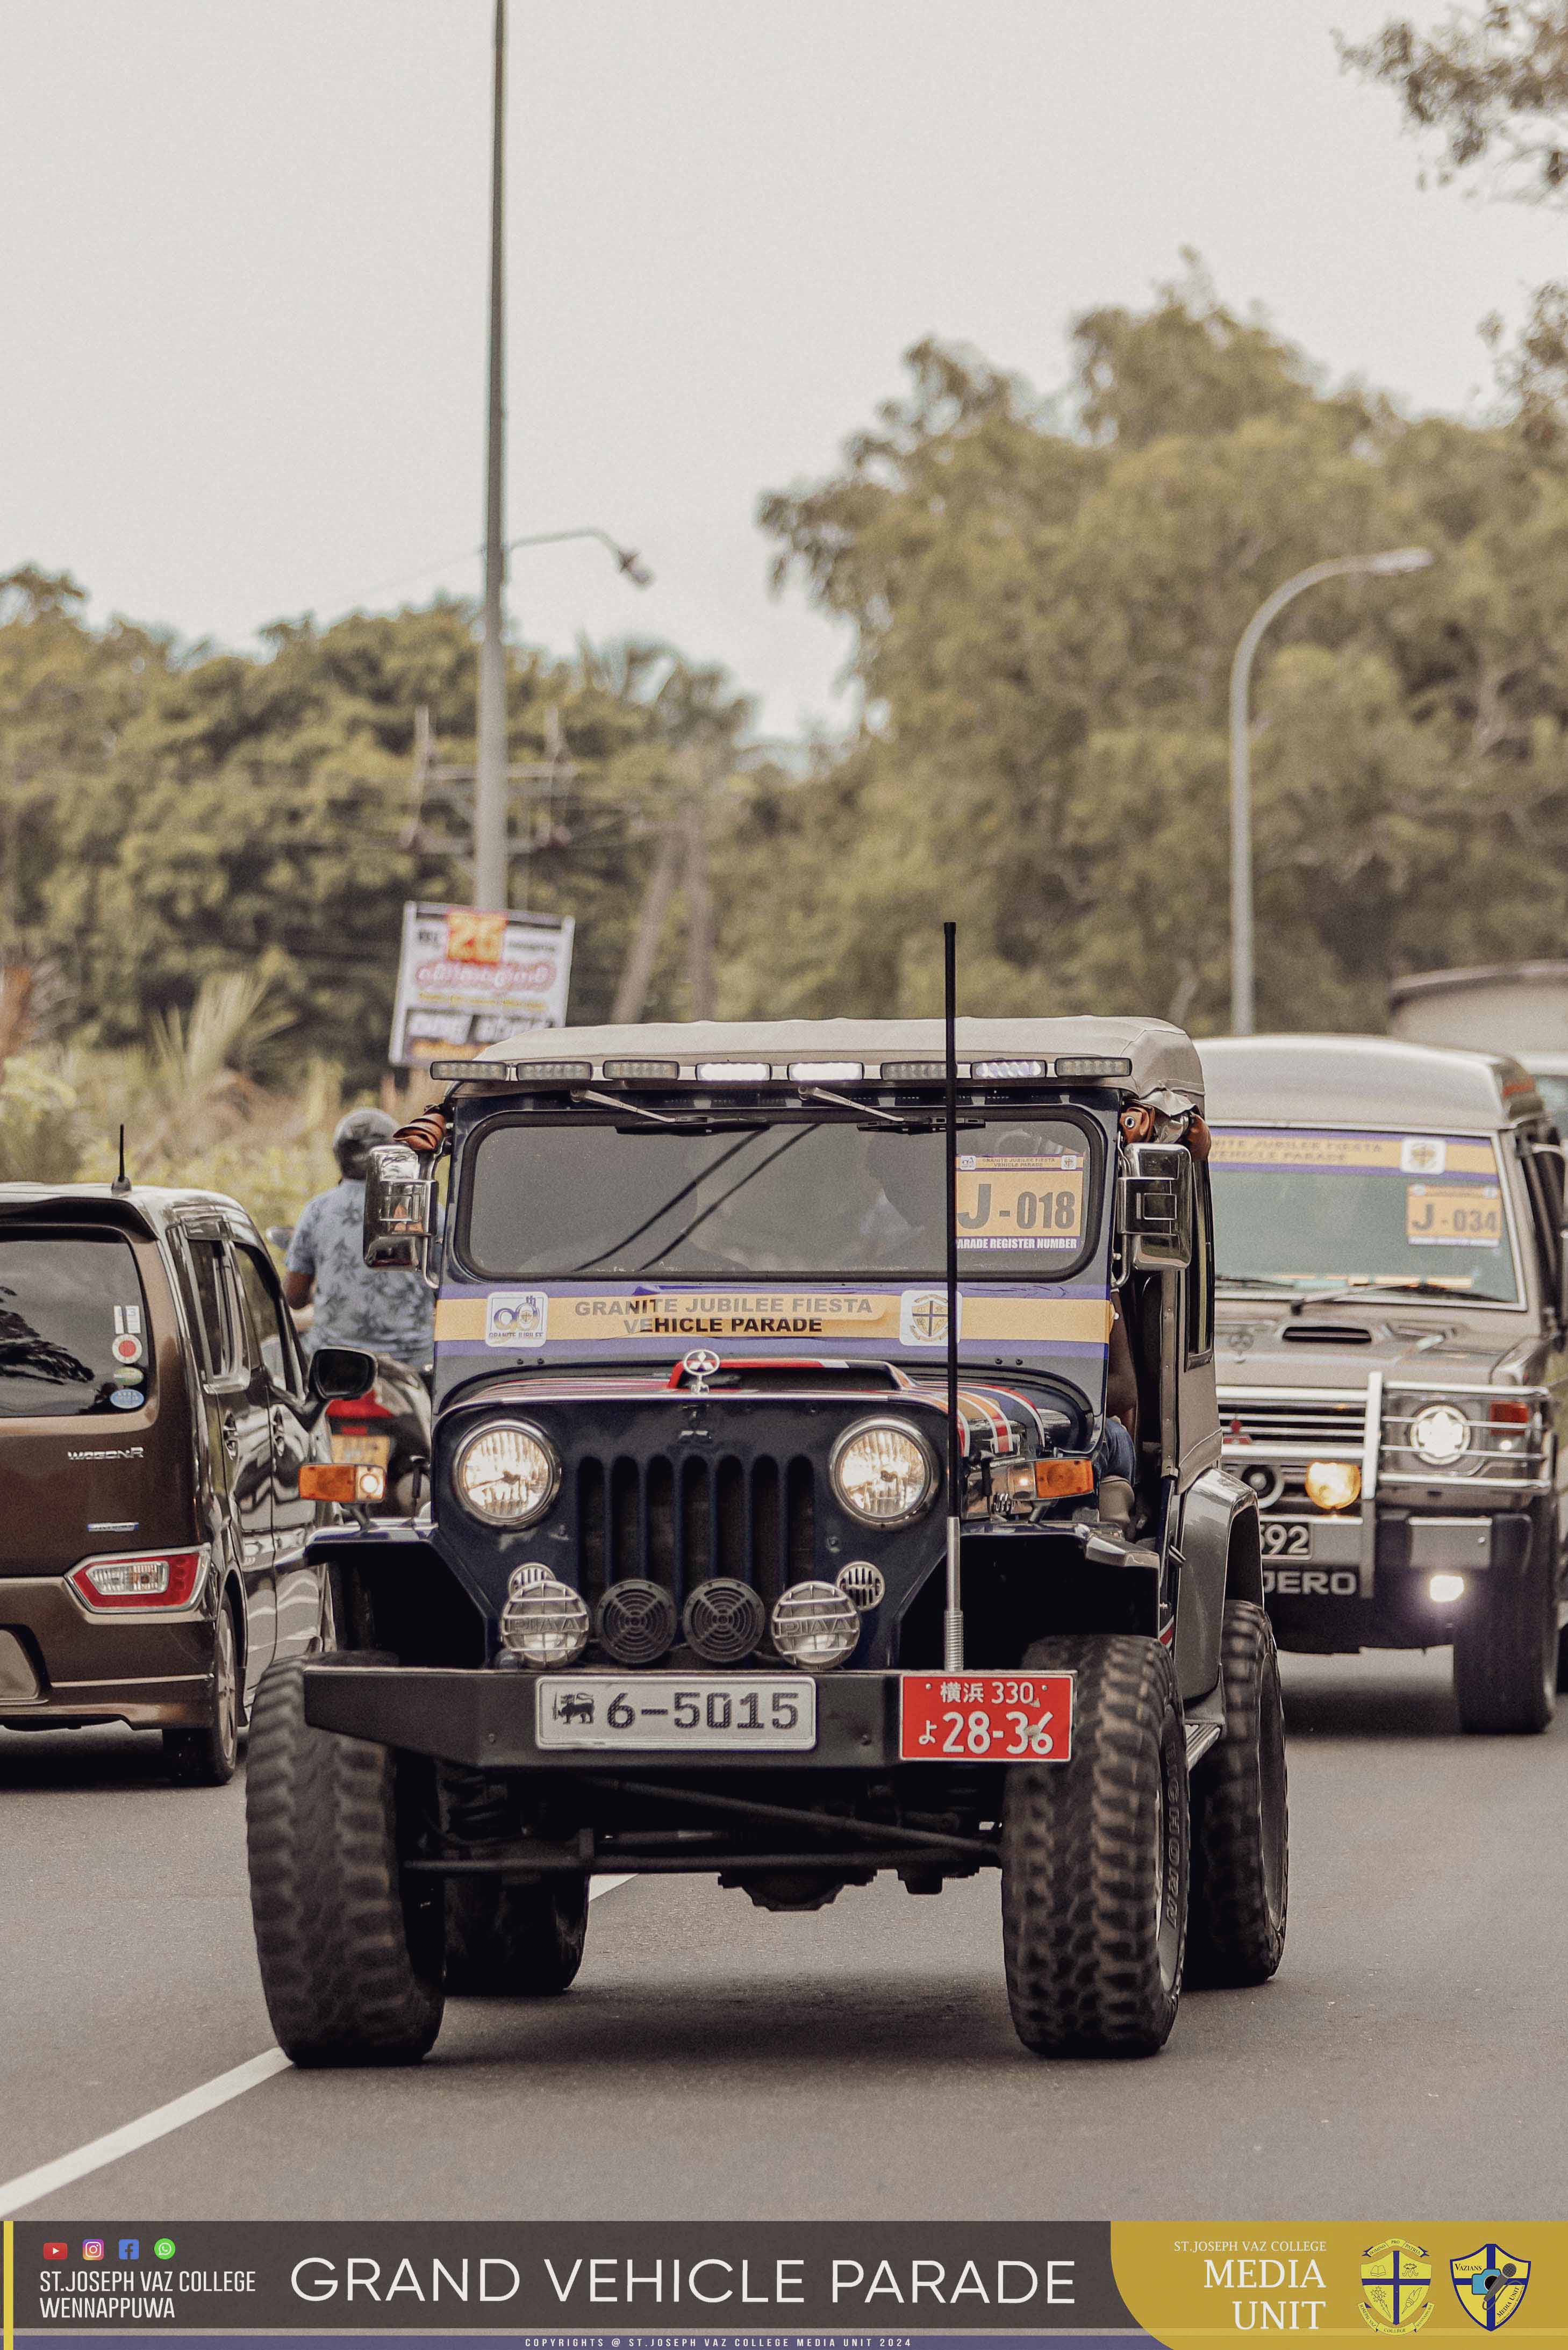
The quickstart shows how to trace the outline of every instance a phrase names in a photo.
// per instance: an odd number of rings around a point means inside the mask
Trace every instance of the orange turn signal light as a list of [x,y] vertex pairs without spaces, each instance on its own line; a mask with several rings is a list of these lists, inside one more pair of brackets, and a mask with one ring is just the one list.
[[384,1499],[386,1491],[386,1471],[381,1467],[347,1462],[314,1462],[302,1465],[299,1473],[299,1493],[305,1499],[348,1504],[378,1503]]
[[1086,1460],[1064,1460],[1049,1459],[1037,1461],[1033,1465],[1034,1487],[1038,1498],[1054,1498],[1093,1492],[1096,1481],[1092,1462]]

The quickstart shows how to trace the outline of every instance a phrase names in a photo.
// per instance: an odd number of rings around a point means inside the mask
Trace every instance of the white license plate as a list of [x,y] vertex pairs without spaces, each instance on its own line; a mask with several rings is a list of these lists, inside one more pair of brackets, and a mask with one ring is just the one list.
[[1310,1521],[1272,1521],[1265,1517],[1261,1523],[1262,1550],[1264,1557],[1305,1559],[1314,1556],[1313,1526]]
[[536,1686],[535,1742],[542,1749],[688,1752],[721,1750],[734,1753],[814,1750],[815,1742],[815,1684],[807,1675],[686,1677],[649,1673],[619,1678],[607,1674],[541,1676]]

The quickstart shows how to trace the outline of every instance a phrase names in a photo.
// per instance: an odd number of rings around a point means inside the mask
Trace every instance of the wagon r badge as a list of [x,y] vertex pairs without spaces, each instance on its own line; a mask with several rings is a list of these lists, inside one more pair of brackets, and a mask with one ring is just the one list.
[[1450,2273],[1460,2307],[1477,2325],[1487,2331],[1494,2331],[1507,2324],[1524,2299],[1531,2273],[1531,2262],[1516,2257],[1496,2243],[1487,2243],[1467,2255],[1449,2261]]
[[1359,2310],[1364,2322],[1376,2333],[1404,2335],[1420,2331],[1432,2314],[1429,2258],[1422,2248],[1407,2240],[1393,2237],[1383,2241],[1364,2253],[1361,2264],[1363,2295]]

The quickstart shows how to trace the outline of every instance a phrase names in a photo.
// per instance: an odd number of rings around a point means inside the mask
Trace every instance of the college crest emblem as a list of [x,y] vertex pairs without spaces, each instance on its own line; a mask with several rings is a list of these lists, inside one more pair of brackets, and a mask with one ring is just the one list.
[[1430,2295],[1431,2263],[1424,2249],[1407,2240],[1392,2237],[1366,2251],[1361,2261],[1362,2295],[1360,2313],[1365,2323],[1376,2333],[1387,2334],[1407,2334],[1418,2332],[1433,2314]]
[[1449,2261],[1450,2273],[1461,2309],[1481,2329],[1493,2332],[1508,2323],[1523,2300],[1531,2272],[1531,2262],[1516,2257],[1496,2243],[1486,2243],[1469,2254]]

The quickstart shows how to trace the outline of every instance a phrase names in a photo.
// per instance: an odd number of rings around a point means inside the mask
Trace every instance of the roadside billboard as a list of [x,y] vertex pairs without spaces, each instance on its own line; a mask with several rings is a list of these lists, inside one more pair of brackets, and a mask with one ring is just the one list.
[[407,902],[404,907],[400,958],[389,1051],[390,1064],[400,1068],[422,1067],[433,1059],[478,1055],[501,1038],[530,1028],[563,1025],[566,1019],[575,920],[518,912],[493,913],[446,904]]

